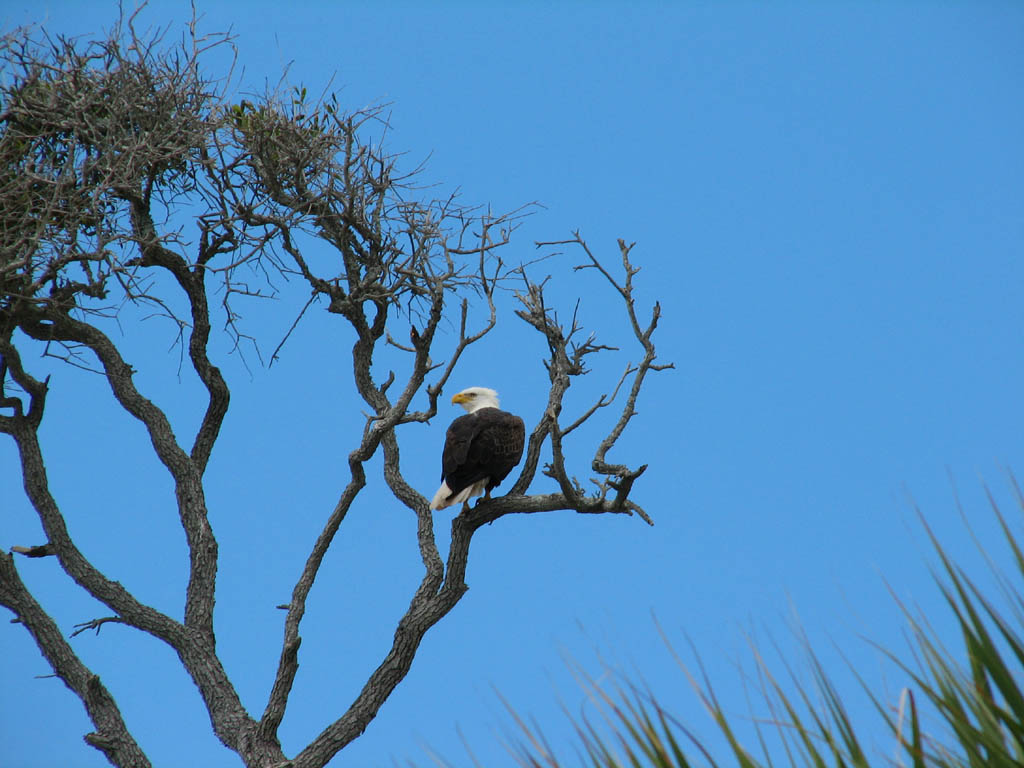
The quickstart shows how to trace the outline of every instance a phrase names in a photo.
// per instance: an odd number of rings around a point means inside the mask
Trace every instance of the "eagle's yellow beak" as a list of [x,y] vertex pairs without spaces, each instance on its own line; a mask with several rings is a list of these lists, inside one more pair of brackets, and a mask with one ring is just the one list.
[[454,395],[452,399],[452,404],[462,404],[469,401],[472,396],[463,393],[459,393]]

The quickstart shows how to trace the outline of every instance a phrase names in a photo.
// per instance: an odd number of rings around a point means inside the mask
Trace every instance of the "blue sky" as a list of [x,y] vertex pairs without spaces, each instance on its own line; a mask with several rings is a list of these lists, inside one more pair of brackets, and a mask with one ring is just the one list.
[[[505,258],[533,258],[532,241],[560,239],[578,227],[597,253],[614,263],[617,237],[636,242],[639,304],[663,304],[658,351],[677,368],[653,377],[618,453],[626,462],[651,464],[635,494],[656,521],[557,514],[500,520],[474,539],[466,598],[426,637],[410,675],[365,732],[331,766],[380,766],[426,760],[424,744],[458,762],[463,756],[458,730],[489,765],[504,762],[497,734],[508,724],[494,690],[568,744],[559,701],[575,712],[584,700],[561,661],[565,655],[593,667],[597,652],[644,676],[670,707],[700,734],[714,730],[658,636],[652,613],[681,648],[691,639],[726,705],[746,713],[739,663],[749,667],[747,634],[795,653],[794,615],[835,673],[884,755],[892,749],[842,662],[893,694],[905,683],[862,638],[900,649],[904,625],[885,585],[948,631],[914,504],[968,568],[982,563],[957,511],[957,494],[984,548],[1002,558],[981,483],[1012,513],[1007,472],[1023,467],[1024,307],[1024,8],[1016,3],[858,3],[419,4],[222,2],[201,5],[206,31],[235,31],[241,89],[259,91],[288,65],[290,78],[316,92],[332,84],[347,108],[390,103],[392,150],[408,152],[409,168],[429,157],[425,179],[500,211],[539,201]],[[221,361],[233,387],[232,409],[210,466],[208,496],[222,552],[217,612],[219,648],[249,711],[261,712],[275,669],[285,602],[309,548],[346,478],[344,459],[362,422],[347,376],[349,338],[330,316],[308,318],[278,364],[248,372],[221,340]],[[140,426],[116,410],[98,378],[32,359],[37,371],[54,371],[43,436],[52,485],[83,551],[141,597],[178,616],[187,558],[169,487]],[[412,516],[377,486],[351,512],[325,563],[304,622],[300,677],[280,735],[292,754],[345,709],[385,651],[420,576]],[[238,765],[212,734],[198,696],[170,652],[150,639],[110,625],[72,643],[114,693],[137,739],[157,765]],[[24,630],[12,624],[2,634],[0,735],[12,767],[106,765],[80,738],[90,727],[79,702],[48,671]],[[546,396],[541,348],[505,303],[501,328],[468,358],[451,386],[494,385],[508,408],[535,422]],[[635,358],[613,297],[568,254],[547,261],[554,296],[623,352],[604,359],[566,403],[578,413]],[[127,317],[121,331],[146,394],[168,409],[180,435],[196,427],[195,382],[178,373],[170,328]],[[65,2],[14,3],[1,12],[5,27],[41,20],[54,32],[90,34],[113,20],[117,7]],[[46,560],[19,561],[20,571],[64,629],[103,613]],[[0,440],[4,547],[40,543],[38,522],[22,497],[13,447]],[[408,478],[429,496],[436,488],[443,429],[456,412],[449,408],[403,443]],[[291,321],[285,295],[279,307],[252,307],[249,316],[271,350]],[[153,24],[183,21],[187,2],[152,2],[142,17]],[[585,475],[592,430],[570,458]]]

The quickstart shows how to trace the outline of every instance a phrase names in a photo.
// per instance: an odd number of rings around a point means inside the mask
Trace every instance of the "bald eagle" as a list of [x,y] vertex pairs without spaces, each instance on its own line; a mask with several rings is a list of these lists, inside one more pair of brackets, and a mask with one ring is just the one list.
[[430,508],[435,510],[466,502],[472,497],[486,493],[486,498],[490,497],[490,491],[502,481],[520,461],[524,449],[525,429],[523,420],[517,416],[499,409],[498,393],[494,390],[482,387],[471,387],[455,395],[451,403],[462,405],[468,413],[454,420],[448,428],[442,456],[442,484],[431,501]]

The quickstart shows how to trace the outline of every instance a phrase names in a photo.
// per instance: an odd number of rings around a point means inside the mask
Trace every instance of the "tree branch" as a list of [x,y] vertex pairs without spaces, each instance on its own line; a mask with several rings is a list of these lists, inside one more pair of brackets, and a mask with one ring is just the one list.
[[[161,639],[177,651],[186,669],[195,682],[208,708],[215,731],[223,743],[245,755],[244,736],[255,729],[255,724],[248,716],[215,653],[213,643],[204,632],[192,629],[137,601],[119,582],[108,579],[89,562],[71,540],[64,518],[51,494],[36,431],[37,426],[26,417],[14,420],[10,433],[18,446],[26,492],[38,514],[51,549],[65,571],[81,587],[116,613],[120,621]],[[16,368],[20,369],[20,358],[10,342],[0,340],[0,352],[10,361],[17,360]],[[255,743],[251,750],[266,750],[265,744]]]
[[90,349],[100,362],[113,394],[122,407],[146,426],[157,456],[169,471],[174,482],[179,513],[189,546],[190,558],[190,575],[185,604],[185,625],[203,632],[212,640],[212,618],[216,578],[217,544],[208,521],[200,472],[187,454],[179,446],[166,416],[156,405],[139,393],[133,382],[134,369],[125,361],[109,338],[97,328],[65,315],[42,314],[24,309],[20,320],[20,328],[31,337],[43,341],[54,340],[78,343]]
[[74,652],[54,622],[31,596],[18,575],[12,556],[0,552],[0,603],[11,610],[31,635],[54,672],[81,699],[96,731],[85,736],[85,740],[94,747],[102,751],[112,764],[121,768],[149,768],[150,763],[127,729],[116,703],[100,679],[85,666]]
[[75,625],[75,631],[71,633],[71,638],[89,630],[94,630],[96,635],[99,635],[100,630],[103,625],[109,623],[126,623],[121,617],[113,616],[94,619],[81,623]]
[[160,266],[170,273],[187,296],[191,313],[191,330],[188,341],[189,356],[194,369],[208,391],[208,406],[194,441],[190,456],[199,474],[203,473],[227,411],[230,397],[229,390],[221,372],[209,359],[207,349],[211,328],[205,282],[206,272],[204,266],[223,245],[226,238],[211,242],[206,237],[202,242],[196,265],[191,271],[184,259],[173,251],[163,246],[154,224],[149,206],[141,195],[131,194],[130,199],[132,225],[136,242],[142,254],[141,266]]

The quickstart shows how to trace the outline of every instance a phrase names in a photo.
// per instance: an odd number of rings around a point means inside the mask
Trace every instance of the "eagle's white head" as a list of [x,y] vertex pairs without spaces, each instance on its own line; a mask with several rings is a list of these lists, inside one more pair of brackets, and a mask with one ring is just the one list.
[[454,395],[452,399],[452,403],[461,405],[467,412],[471,413],[482,408],[499,408],[499,401],[498,394],[495,390],[483,387],[470,387]]

